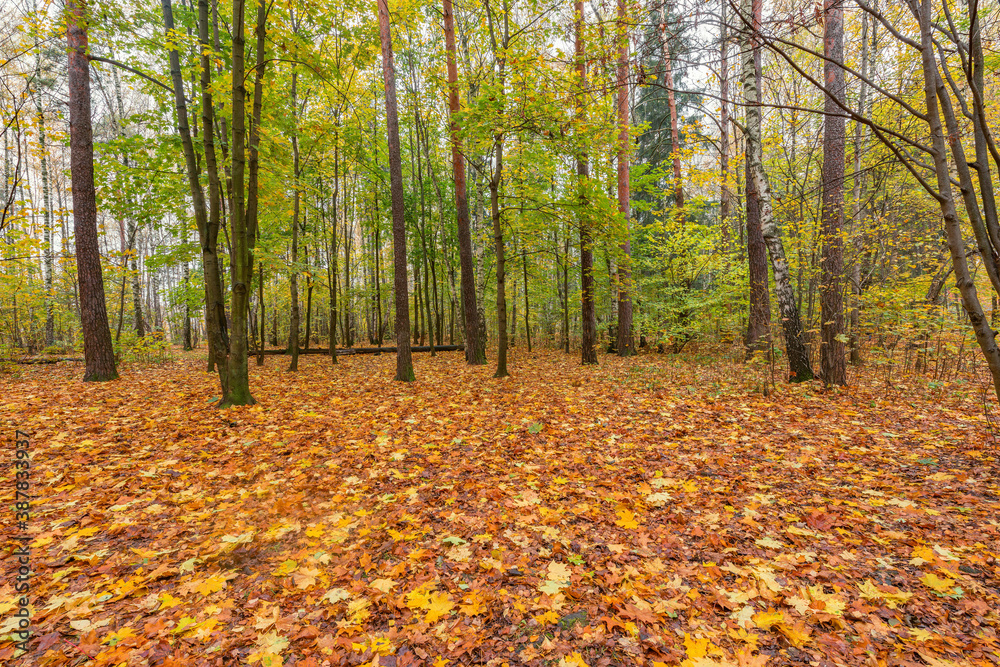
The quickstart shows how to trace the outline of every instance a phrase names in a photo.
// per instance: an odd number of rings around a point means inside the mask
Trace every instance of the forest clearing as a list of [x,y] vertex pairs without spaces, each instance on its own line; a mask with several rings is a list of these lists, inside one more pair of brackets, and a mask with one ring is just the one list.
[[[514,348],[512,377],[498,381],[487,368],[466,366],[460,352],[415,356],[416,383],[392,382],[394,355],[347,357],[334,368],[324,356],[304,357],[297,374],[287,374],[279,357],[251,370],[251,383],[262,406],[216,410],[217,391],[200,358],[189,354],[170,364],[129,366],[118,383],[80,383],[78,365],[32,366],[16,381],[2,380],[0,416],[33,433],[33,617],[39,632],[30,645],[31,665],[146,665],[463,665],[995,665],[999,657],[1000,564],[997,555],[1000,503],[996,442],[988,443],[979,382],[959,379],[938,388],[924,376],[910,376],[891,388],[873,375],[857,374],[847,389],[824,391],[818,382],[781,386],[765,398],[739,364],[718,362],[719,355],[603,357],[600,367],[581,366],[567,355]],[[13,665],[14,645],[0,642],[0,662]],[[13,589],[5,582],[0,591],[6,617]],[[10,501],[8,475],[0,496]]]

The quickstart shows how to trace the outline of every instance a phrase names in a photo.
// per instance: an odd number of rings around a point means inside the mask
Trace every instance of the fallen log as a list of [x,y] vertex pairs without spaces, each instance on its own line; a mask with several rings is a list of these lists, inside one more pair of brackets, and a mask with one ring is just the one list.
[[[338,348],[335,353],[339,356],[350,355],[396,353],[397,347],[391,346],[389,347]],[[307,350],[300,349],[299,355],[330,355],[329,348],[311,348]],[[451,351],[464,351],[464,345],[434,345],[433,350],[438,352]],[[287,349],[272,349],[263,351],[263,355],[285,355],[289,353]],[[428,352],[432,351],[432,346],[411,346],[411,352]],[[249,356],[259,355],[260,351],[252,351]]]
[[12,363],[22,365],[49,364],[53,364],[61,362],[84,362],[84,358],[35,358],[13,359],[3,358],[5,359],[0,359],[0,362],[7,363]]

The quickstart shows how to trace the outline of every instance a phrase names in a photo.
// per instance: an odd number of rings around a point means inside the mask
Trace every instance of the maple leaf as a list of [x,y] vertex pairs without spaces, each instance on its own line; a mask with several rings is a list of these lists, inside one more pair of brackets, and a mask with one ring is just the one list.
[[588,667],[588,666],[582,655],[578,652],[575,652],[560,659],[559,667]]
[[369,586],[374,589],[382,592],[388,594],[390,590],[396,586],[396,582],[390,578],[381,578],[369,582]]
[[948,578],[943,578],[931,573],[927,573],[919,579],[924,585],[938,593],[948,593],[954,586],[955,580]]
[[277,577],[282,577],[292,573],[299,567],[295,560],[287,560],[282,562],[278,568],[272,574]]
[[795,647],[800,648],[808,643],[811,631],[805,624],[799,623],[793,624],[783,623],[777,626],[780,633]]
[[774,626],[785,622],[784,612],[771,610],[766,612],[760,612],[753,615],[752,620],[757,627],[763,630],[769,630]]
[[288,647],[289,640],[273,631],[257,637],[256,644],[258,650],[250,654],[246,659],[251,663],[260,662],[263,667],[280,667],[283,663],[283,659],[280,654]]
[[225,588],[226,586],[226,577],[222,574],[216,574],[201,582],[195,586],[194,590],[204,596],[210,595]]
[[615,522],[616,525],[626,529],[637,529],[639,525],[632,511],[623,509],[615,511],[619,518]]
[[165,610],[179,605],[183,603],[183,600],[176,598],[172,596],[169,593],[165,592],[161,594],[160,601],[160,608]]
[[427,603],[425,608],[427,612],[425,622],[430,623],[434,623],[440,618],[448,614],[455,606],[447,592],[432,592],[428,598]]
[[754,541],[759,546],[767,548],[779,549],[785,547],[785,544],[769,536]]
[[130,628],[123,628],[105,637],[102,643],[107,644],[113,647],[127,638],[135,637],[137,636],[134,630]]
[[465,615],[474,616],[482,614],[486,612],[487,608],[478,592],[474,592],[465,596],[463,603],[459,605],[459,611]]
[[332,604],[350,598],[350,593],[341,588],[332,588],[322,596],[321,600],[328,602]]
[[882,590],[870,579],[857,586],[860,592],[862,597],[869,600],[882,600],[891,608],[895,608],[900,604],[906,603],[909,599],[913,597],[913,594],[908,592],[901,592],[896,589],[889,587],[884,587],[888,590]]

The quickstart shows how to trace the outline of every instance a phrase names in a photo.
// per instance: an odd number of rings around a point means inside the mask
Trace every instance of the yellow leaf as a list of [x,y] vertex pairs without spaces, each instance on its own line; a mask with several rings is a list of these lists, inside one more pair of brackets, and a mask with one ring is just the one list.
[[793,625],[785,623],[779,625],[778,629],[785,638],[795,647],[800,648],[808,642],[810,634],[809,628],[801,623]]
[[107,636],[102,643],[114,646],[116,645],[125,639],[136,636],[135,631],[130,628],[124,628]]
[[582,656],[579,652],[575,652],[561,659],[559,663],[559,667],[588,667]]
[[293,560],[286,560],[273,572],[274,576],[280,577],[282,576],[286,576],[297,569],[297,562]]
[[217,574],[210,577],[195,587],[195,590],[205,596],[210,595],[225,588],[226,586],[226,580],[223,574]]
[[392,578],[380,578],[370,582],[368,586],[387,594],[397,584]]
[[632,512],[628,510],[617,510],[616,513],[619,518],[615,522],[615,524],[623,528],[630,529],[637,529],[639,525]]
[[433,582],[427,582],[406,595],[406,605],[414,611],[426,609],[430,603],[430,593],[437,585]]
[[880,590],[870,579],[857,586],[860,592],[862,597],[869,600],[883,600],[891,608],[896,608],[898,604],[907,602],[914,594],[906,592],[901,592],[895,589],[888,591]]
[[186,616],[181,618],[176,627],[171,632],[174,634],[179,634],[191,629],[192,628],[197,626],[197,622],[193,617]]
[[711,643],[708,638],[693,637],[685,632],[684,639],[684,644],[689,658],[701,658],[706,656]]
[[912,556],[914,557],[908,562],[912,565],[918,566],[935,561],[935,554],[933,550],[926,546],[919,546],[913,549]]
[[160,601],[160,609],[168,609],[179,605],[183,603],[181,599],[173,597],[168,593],[164,592],[161,596]]
[[550,610],[541,614],[534,616],[534,618],[539,624],[543,625],[555,623],[559,617],[555,611]]
[[447,592],[434,592],[429,596],[427,610],[427,614],[424,622],[431,623],[435,622],[440,618],[448,614],[455,606]]
[[331,588],[320,600],[326,601],[332,604],[349,598],[350,594],[345,590],[341,588]]
[[926,586],[939,593],[945,593],[950,591],[955,584],[955,580],[947,578],[942,578],[932,573],[928,573],[919,579]]
[[773,626],[786,622],[782,611],[773,611],[761,612],[753,615],[752,619],[755,625],[759,628],[766,631],[771,630]]

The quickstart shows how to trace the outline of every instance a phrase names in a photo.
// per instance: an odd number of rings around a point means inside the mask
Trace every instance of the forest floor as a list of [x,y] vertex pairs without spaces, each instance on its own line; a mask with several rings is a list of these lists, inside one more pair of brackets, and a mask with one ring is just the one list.
[[[416,383],[393,383],[395,355],[343,357],[334,369],[326,356],[301,357],[299,373],[287,373],[287,357],[269,357],[264,368],[250,367],[257,407],[217,410],[218,385],[195,354],[163,365],[127,366],[116,383],[83,384],[81,365],[35,366],[0,380],[0,424],[31,435],[30,598],[34,635],[23,655],[11,640],[17,609],[14,511],[2,512],[5,555],[0,572],[0,664],[53,665],[548,665],[1000,665],[1000,452],[984,418],[979,385],[909,380],[892,386],[862,373],[850,388],[827,392],[817,383],[761,391],[763,371],[699,355],[603,357],[598,367],[580,367],[577,356],[514,351],[511,379],[495,380],[492,366],[467,368],[460,352],[415,355]],[[13,467],[7,461],[0,475],[0,501],[14,504]]]

